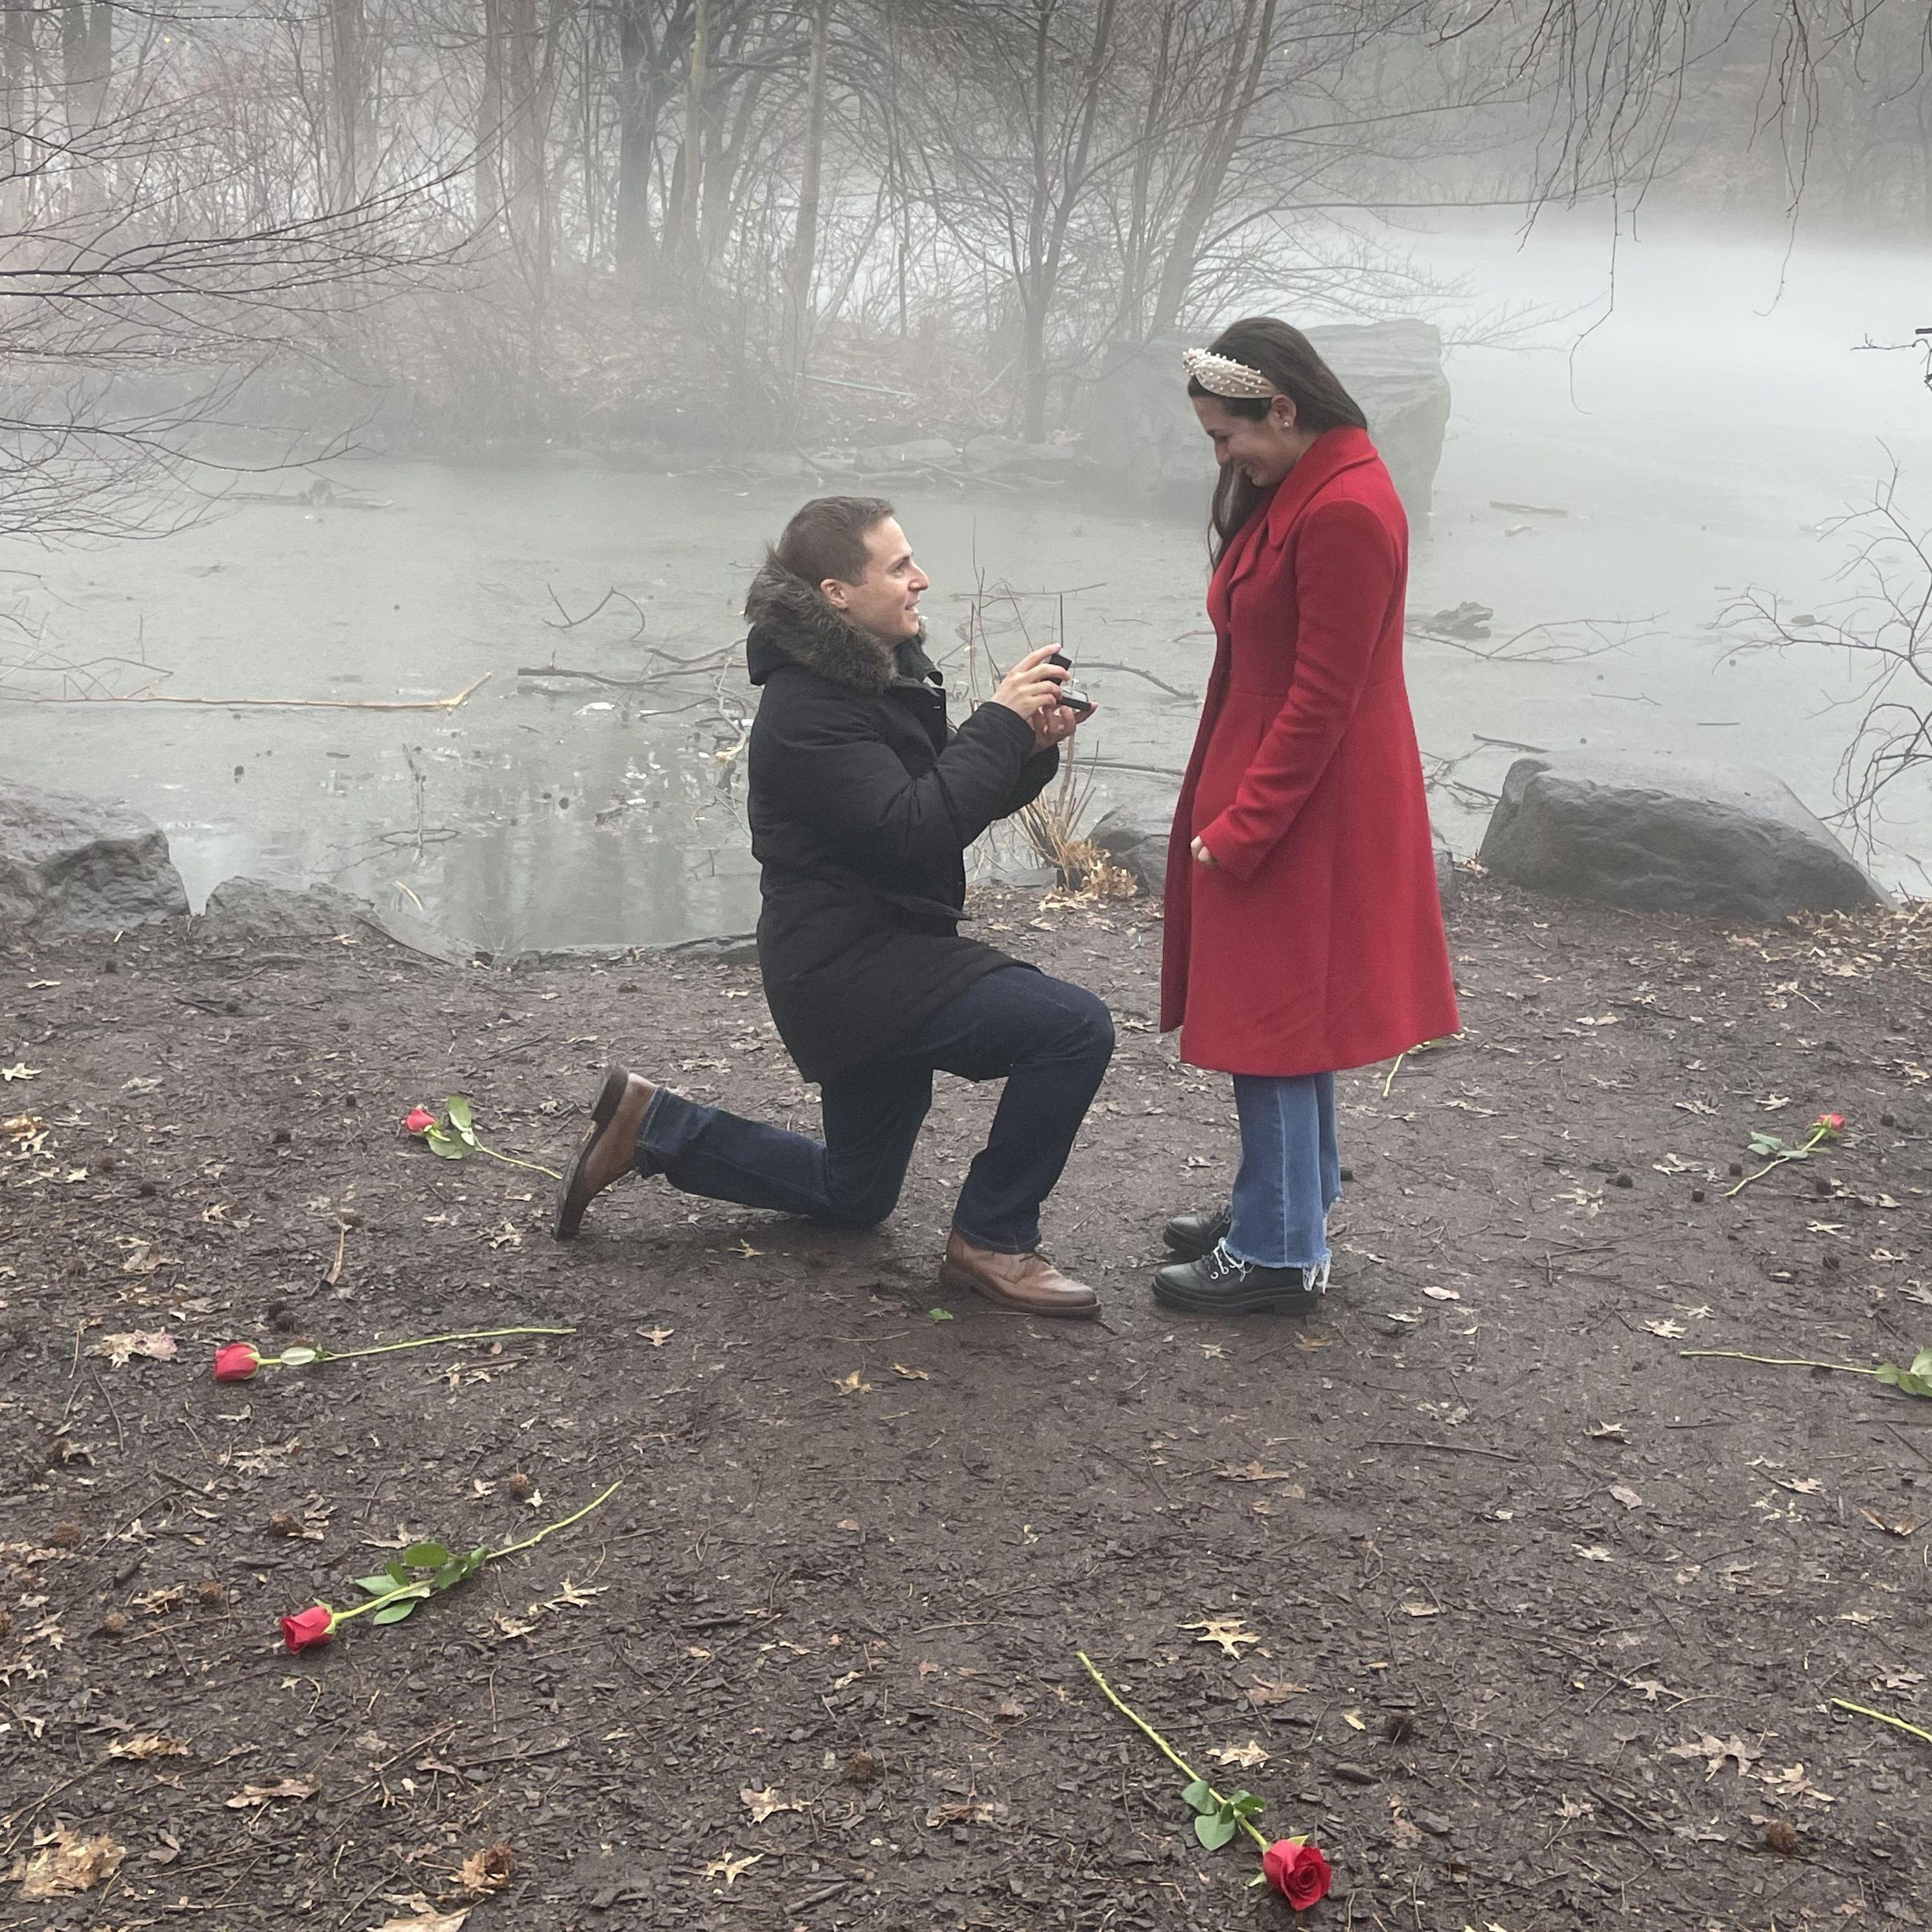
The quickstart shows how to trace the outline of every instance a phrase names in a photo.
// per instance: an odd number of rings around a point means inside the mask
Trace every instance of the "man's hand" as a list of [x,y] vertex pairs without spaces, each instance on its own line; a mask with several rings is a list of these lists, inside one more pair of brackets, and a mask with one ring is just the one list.
[[1197,836],[1193,838],[1191,848],[1193,857],[1199,863],[1210,868],[1218,868],[1218,861],[1201,837]]
[[1065,669],[1046,662],[1057,652],[1058,644],[1049,644],[1025,655],[1012,668],[995,690],[992,701],[1011,710],[1035,730],[1037,742],[1041,714],[1060,709],[1055,703],[1059,688],[1069,675]]
[[1083,715],[1065,706],[1055,705],[1038,713],[1032,721],[1036,754],[1050,749],[1071,739],[1084,719]]

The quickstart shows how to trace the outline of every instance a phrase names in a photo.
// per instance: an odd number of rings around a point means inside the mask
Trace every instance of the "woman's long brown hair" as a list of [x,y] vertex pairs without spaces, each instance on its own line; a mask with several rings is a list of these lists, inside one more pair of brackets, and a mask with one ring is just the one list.
[[[1210,351],[1260,372],[1294,402],[1298,425],[1318,432],[1342,425],[1366,430],[1365,414],[1300,331],[1274,317],[1245,318],[1229,326],[1210,344]],[[1229,543],[1252,516],[1264,491],[1252,483],[1237,465],[1228,464],[1219,473],[1210,512],[1213,559],[1217,565]],[[1210,397],[1228,413],[1258,421],[1268,414],[1270,399],[1219,397],[1190,379],[1190,398]]]

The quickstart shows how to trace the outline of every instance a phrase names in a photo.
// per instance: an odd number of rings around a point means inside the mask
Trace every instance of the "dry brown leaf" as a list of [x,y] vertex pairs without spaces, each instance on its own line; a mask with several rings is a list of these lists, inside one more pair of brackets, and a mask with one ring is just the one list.
[[834,1385],[841,1395],[848,1395],[873,1391],[874,1385],[863,1380],[861,1371],[856,1370],[846,1376],[835,1379]]
[[1720,1739],[1707,1732],[1696,1739],[1671,1748],[1666,1754],[1680,1759],[1702,1759],[1707,1763],[1707,1781],[1717,1775],[1727,1761],[1735,1762],[1739,1776],[1748,1775],[1758,1754],[1735,1734],[1727,1739]]
[[1244,1744],[1210,1749],[1208,1755],[1223,1766],[1249,1770],[1261,1768],[1270,1762],[1270,1753],[1256,1741],[1251,1740]]
[[110,1758],[143,1762],[158,1756],[184,1756],[190,1754],[190,1746],[185,1739],[158,1734],[141,1734],[131,1738],[112,1741],[107,1748]]
[[740,1794],[742,1801],[750,1810],[752,1823],[760,1824],[774,1814],[787,1811],[802,1811],[806,1808],[802,1802],[785,1798],[772,1786],[762,1789],[742,1787]]
[[1310,1686],[1285,1680],[1273,1681],[1261,1680],[1244,1687],[1250,1703],[1258,1707],[1284,1702],[1292,1697],[1308,1694]]
[[459,1888],[466,1894],[481,1898],[498,1891],[508,1885],[515,1868],[515,1856],[508,1841],[498,1841],[469,1855],[461,1862],[458,1880]]
[[932,1380],[930,1372],[895,1362],[892,1365],[894,1372],[904,1378],[922,1381]]
[[1230,1480],[1260,1482],[1282,1480],[1288,1478],[1291,1472],[1286,1469],[1269,1469],[1257,1460],[1244,1465],[1225,1464],[1216,1467],[1214,1472],[1217,1477]]
[[1227,1658],[1239,1659],[1240,1644],[1256,1645],[1261,1641],[1258,1635],[1245,1629],[1243,1620],[1236,1617],[1210,1618],[1184,1625],[1180,1628],[1202,1633],[1196,1638],[1198,1643],[1219,1645]]
[[63,1823],[56,1823],[50,1832],[34,1834],[33,1856],[17,1861],[8,1876],[20,1884],[23,1898],[42,1899],[68,1897],[88,1891],[113,1876],[126,1856],[126,1848],[108,1835],[82,1838]]
[[226,1808],[246,1808],[258,1807],[284,1799],[303,1799],[315,1796],[321,1789],[320,1783],[312,1778],[278,1778],[265,1784],[246,1785],[242,1792],[224,1802]]
[[124,1366],[134,1355],[164,1361],[176,1358],[178,1346],[170,1333],[158,1330],[126,1332],[105,1334],[89,1345],[86,1354],[105,1358],[116,1367]]
[[467,1907],[446,1914],[430,1909],[408,1918],[393,1918],[371,1929],[371,1932],[460,1932],[470,1914]]

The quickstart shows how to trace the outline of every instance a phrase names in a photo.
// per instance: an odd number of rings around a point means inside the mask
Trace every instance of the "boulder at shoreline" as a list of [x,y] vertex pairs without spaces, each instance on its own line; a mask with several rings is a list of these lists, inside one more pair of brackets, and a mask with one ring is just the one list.
[[1663,754],[1582,752],[1520,758],[1511,766],[1479,852],[1483,866],[1498,877],[1535,890],[1626,908],[1760,924],[1774,923],[1797,912],[1840,910],[1888,904],[1888,896],[1780,778],[1766,770]]
[[182,881],[171,862],[166,836],[152,820],[122,805],[0,779],[0,933],[12,928],[43,942],[110,936],[132,928],[186,918],[189,908]]

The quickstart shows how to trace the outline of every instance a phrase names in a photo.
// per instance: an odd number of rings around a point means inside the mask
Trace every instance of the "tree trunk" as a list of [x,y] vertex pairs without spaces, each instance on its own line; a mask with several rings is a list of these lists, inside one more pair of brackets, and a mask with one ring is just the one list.
[[787,315],[788,360],[794,384],[801,378],[810,346],[812,291],[816,268],[825,111],[826,68],[832,0],[818,0],[814,20],[808,76],[806,124],[801,166],[798,212],[788,269]]
[[503,68],[504,0],[482,0],[483,36],[483,73],[476,129],[476,224],[478,232],[494,229],[502,219],[505,199],[502,136],[505,114]]
[[328,0],[328,16],[331,51],[331,98],[334,179],[332,184],[337,206],[353,207],[359,198],[363,131],[367,111],[367,33],[361,0]]
[[700,208],[701,190],[703,134],[712,0],[696,0],[686,92],[685,133],[682,158],[682,188],[679,218],[680,246],[686,266],[694,274],[700,267]]
[[1191,190],[1168,249],[1150,331],[1156,336],[1173,330],[1178,321],[1196,268],[1203,236],[1214,212],[1248,113],[1254,104],[1269,53],[1277,0],[1245,0],[1242,16],[1228,58],[1221,100]]
[[646,0],[626,0],[616,12],[620,70],[617,91],[619,122],[615,250],[619,270],[634,280],[641,278],[652,253],[650,182],[660,99],[651,72],[652,45],[638,11]]

